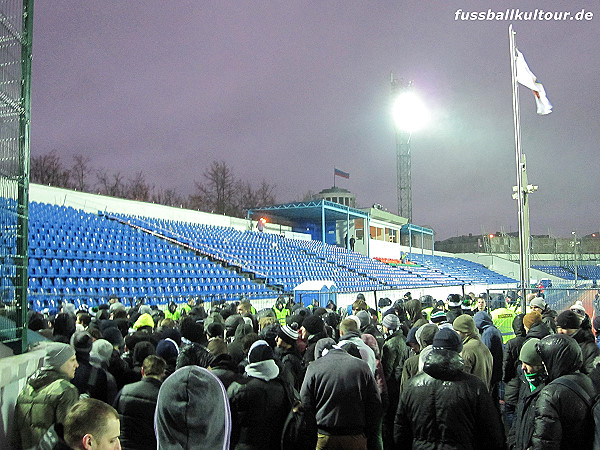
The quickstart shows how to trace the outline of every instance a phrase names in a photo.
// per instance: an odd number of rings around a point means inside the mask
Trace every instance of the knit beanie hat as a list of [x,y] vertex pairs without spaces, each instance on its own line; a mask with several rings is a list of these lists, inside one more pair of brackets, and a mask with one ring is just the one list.
[[400,326],[400,320],[395,314],[391,313],[386,315],[385,315],[382,320],[382,326],[383,326],[389,330],[395,330],[399,328]]
[[477,331],[473,317],[469,315],[464,314],[459,316],[454,320],[453,325],[454,330],[469,334],[477,333]]
[[356,312],[356,317],[358,318],[360,322],[359,326],[360,330],[364,330],[371,322],[371,318],[369,312],[363,310]]
[[453,330],[449,328],[443,328],[438,331],[433,340],[432,348],[437,349],[444,349],[457,352],[461,352],[463,347],[462,340],[458,334]]
[[416,339],[416,331],[417,331],[419,327],[414,327],[409,330],[406,341],[407,344],[416,344],[418,343]]
[[109,342],[114,346],[122,347],[124,344],[124,339],[122,334],[120,330],[116,327],[110,327],[105,329],[102,333],[103,334],[103,338]]
[[92,336],[88,332],[84,331],[76,331],[71,337],[70,341],[71,345],[74,349],[77,354],[89,354],[92,348],[93,340]]
[[70,345],[62,343],[56,342],[51,342],[46,345],[46,354],[44,360],[44,366],[49,368],[58,369],[71,358],[75,354],[75,350]]
[[539,311],[533,311],[529,313],[528,313],[523,316],[523,325],[528,329],[529,329],[534,325],[541,322],[542,321],[542,317]]
[[172,339],[168,338],[159,341],[157,345],[155,353],[169,363],[169,361],[175,361],[179,353],[179,350],[175,342]]
[[207,326],[206,330],[206,334],[211,338],[219,337],[221,338],[224,336],[225,328],[222,322],[212,322]]
[[545,309],[547,305],[545,301],[542,297],[534,297],[530,302],[530,307],[537,307],[543,310]]
[[450,294],[447,298],[448,305],[453,307],[457,307],[461,306],[462,302],[459,294]]
[[586,313],[582,303],[579,299],[570,308],[570,310],[573,311],[582,319],[585,317]]
[[288,344],[294,346],[298,338],[298,332],[294,330],[288,325],[284,325],[279,329],[277,333],[277,337],[278,337]]
[[251,347],[248,354],[248,359],[249,363],[255,363],[268,360],[273,360],[274,356],[273,351],[266,341],[262,340],[257,340]]
[[579,316],[575,312],[571,310],[567,310],[559,314],[556,320],[557,326],[564,329],[578,329],[580,326],[581,320]]
[[302,321],[302,325],[309,334],[310,335],[314,335],[319,333],[324,330],[324,323],[321,317],[313,315],[309,315]]
[[527,364],[534,366],[538,366],[542,364],[542,360],[540,356],[536,350],[536,345],[540,340],[536,338],[530,338],[525,342],[521,348],[519,355],[519,360]]
[[92,348],[90,352],[90,357],[98,360],[108,364],[111,358],[113,350],[113,345],[105,339],[98,339],[92,343]]
[[436,308],[432,310],[430,320],[435,324],[437,324],[446,321],[447,317],[445,311]]
[[147,313],[144,313],[137,319],[133,326],[133,329],[136,330],[142,327],[147,326],[154,328],[154,320],[153,320],[151,315]]
[[148,305],[141,305],[139,308],[138,312],[141,314],[151,314],[152,312],[152,310],[150,306]]

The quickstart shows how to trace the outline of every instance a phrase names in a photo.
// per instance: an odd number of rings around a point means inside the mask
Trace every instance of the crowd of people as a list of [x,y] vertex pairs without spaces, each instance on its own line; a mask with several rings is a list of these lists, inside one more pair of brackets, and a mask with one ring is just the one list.
[[[413,299],[409,292],[395,303],[380,301],[377,309],[370,307],[361,293],[347,309],[337,309],[335,304],[303,306],[280,296],[273,307],[257,311],[248,300],[216,304],[206,308],[191,297],[186,305],[169,304],[164,311],[139,302],[128,308],[115,297],[97,309],[77,311],[67,302],[52,320],[40,313],[29,312],[29,327],[46,337],[44,365],[29,378],[15,405],[13,447],[24,449],[188,449],[354,449],[437,448],[460,449],[591,449],[594,437],[593,401],[600,389],[600,347],[594,334],[600,333],[600,317],[590,318],[579,301],[559,314],[549,308],[542,295],[526,300],[528,313],[515,313],[515,299],[508,296],[499,303],[483,294],[478,297],[452,294],[443,302],[429,298]],[[513,337],[507,340],[495,324],[490,306],[513,309]],[[291,415],[300,411],[302,433],[287,435]]]

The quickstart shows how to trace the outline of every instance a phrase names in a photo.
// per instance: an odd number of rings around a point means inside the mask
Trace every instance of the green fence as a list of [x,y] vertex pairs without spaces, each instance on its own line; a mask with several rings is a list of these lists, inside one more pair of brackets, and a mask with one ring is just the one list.
[[26,325],[27,303],[27,254],[28,220],[30,98],[32,32],[33,16],[33,0],[0,0],[0,259],[1,263],[0,294],[0,342],[10,346],[17,353],[23,352],[27,349]]

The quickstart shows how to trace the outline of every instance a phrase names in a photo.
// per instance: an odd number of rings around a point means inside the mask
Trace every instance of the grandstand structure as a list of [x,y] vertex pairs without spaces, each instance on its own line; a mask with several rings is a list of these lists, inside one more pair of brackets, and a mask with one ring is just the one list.
[[[169,302],[184,303],[190,295],[206,302],[238,300],[245,297],[258,304],[268,304],[281,294],[291,295],[296,287],[306,281],[326,281],[333,284],[341,302],[352,302],[357,292],[374,293],[375,297],[400,297],[407,289],[416,294],[443,290],[455,292],[467,286],[478,286],[483,289],[493,286],[511,287],[515,280],[487,268],[479,263],[440,254],[425,254],[422,250],[402,246],[398,243],[385,243],[399,254],[404,253],[412,263],[390,265],[374,257],[382,257],[381,245],[369,245],[375,254],[362,253],[316,239],[309,233],[300,233],[294,226],[268,223],[264,232],[256,231],[253,219],[246,220],[96,195],[32,184],[29,222],[28,302],[30,309],[56,311],[64,300],[87,307],[106,302],[112,293],[127,304],[144,297],[147,303],[165,307]],[[305,226],[311,216],[299,217]],[[8,292],[5,303],[13,299]],[[369,214],[359,213],[364,219]]]

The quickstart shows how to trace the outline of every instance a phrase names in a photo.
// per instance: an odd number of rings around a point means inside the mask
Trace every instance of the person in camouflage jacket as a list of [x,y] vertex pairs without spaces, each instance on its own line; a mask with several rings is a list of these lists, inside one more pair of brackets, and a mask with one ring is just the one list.
[[69,382],[74,376],[75,369],[78,367],[73,347],[64,343],[53,342],[46,345],[46,354],[43,367],[31,376],[17,399],[14,416],[15,424],[15,447],[25,449],[35,448],[45,433],[53,424],[58,423],[62,424],[69,410],[79,400],[79,391]]

